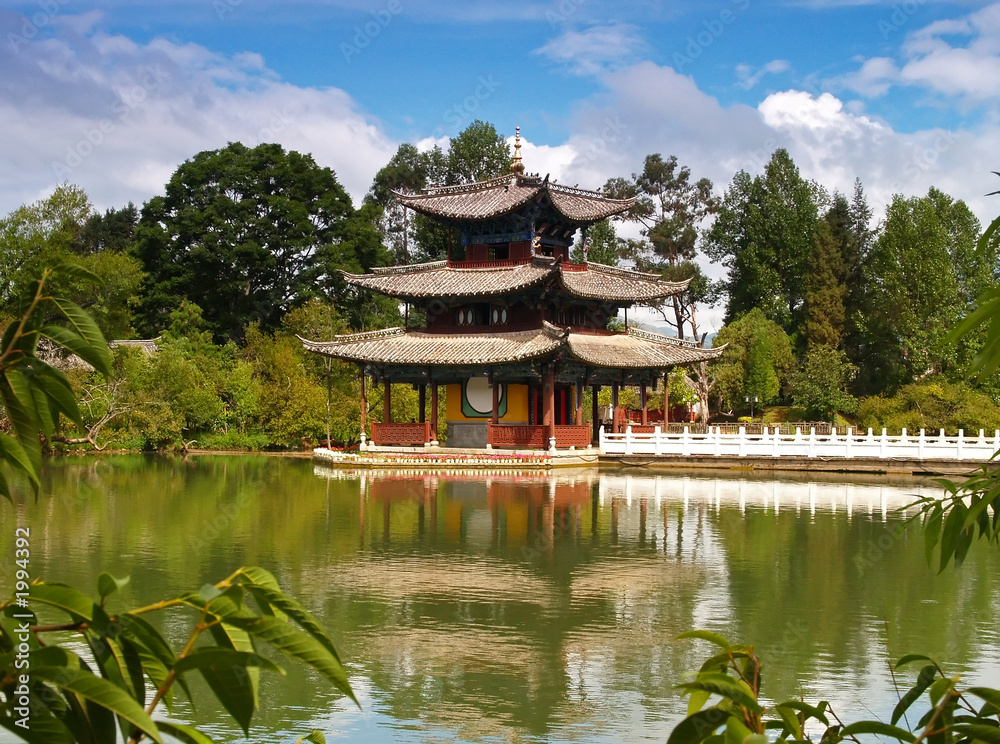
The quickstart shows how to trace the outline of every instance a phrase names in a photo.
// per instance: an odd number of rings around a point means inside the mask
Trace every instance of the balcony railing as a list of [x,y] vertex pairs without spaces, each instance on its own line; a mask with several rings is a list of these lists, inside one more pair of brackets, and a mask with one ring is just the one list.
[[421,423],[372,423],[372,441],[377,445],[395,445],[399,446],[412,445],[422,445],[431,441],[431,422]]
[[[490,423],[488,427],[488,443],[493,447],[549,448],[548,426],[501,424]],[[555,430],[555,444],[557,448],[563,449],[571,447],[585,448],[591,445],[591,427],[587,425],[556,425]]]

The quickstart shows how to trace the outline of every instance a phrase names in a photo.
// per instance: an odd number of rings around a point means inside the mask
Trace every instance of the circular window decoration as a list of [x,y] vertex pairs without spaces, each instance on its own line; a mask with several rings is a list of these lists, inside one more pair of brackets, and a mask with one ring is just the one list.
[[498,309],[494,308],[492,311],[492,323],[495,325],[499,323],[500,314]]
[[[465,386],[465,392],[466,402],[470,409],[479,417],[485,417],[492,414],[493,402],[493,391],[485,377],[475,377],[469,379]],[[504,384],[498,382],[499,390],[499,397],[502,401],[505,392]],[[505,408],[501,404],[501,411]]]
[[507,310],[505,307],[501,312],[501,321],[499,321],[503,324],[506,324],[507,322],[508,315]]
[[465,311],[463,310],[459,310],[458,315],[458,324],[460,325],[464,325],[465,323]]

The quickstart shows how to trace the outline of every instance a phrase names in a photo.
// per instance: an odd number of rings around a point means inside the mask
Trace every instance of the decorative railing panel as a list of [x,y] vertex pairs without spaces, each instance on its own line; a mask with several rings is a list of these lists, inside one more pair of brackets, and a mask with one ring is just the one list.
[[977,437],[966,437],[961,429],[956,436],[946,436],[942,430],[937,436],[927,436],[923,429],[918,436],[908,435],[905,429],[898,435],[889,436],[884,428],[878,436],[870,428],[866,434],[857,434],[850,427],[843,434],[832,428],[829,434],[819,434],[813,429],[804,434],[799,427],[789,435],[763,426],[761,433],[748,433],[742,426],[736,434],[725,433],[718,427],[710,427],[706,433],[693,433],[687,426],[681,433],[663,432],[656,426],[653,433],[638,433],[635,427],[628,427],[623,435],[600,431],[601,454],[743,457],[856,458],[926,460],[964,460],[987,461],[1000,449],[1000,429],[989,439],[981,429]]
[[543,426],[503,424],[495,424],[490,423],[488,429],[488,441],[491,446],[498,447],[515,447],[548,448],[547,427]]
[[422,445],[431,441],[430,430],[430,422],[422,423],[372,423],[372,441],[377,445]]
[[592,428],[588,425],[557,425],[555,428],[556,448],[563,448],[574,447],[581,448],[585,448],[591,445]]
[[531,263],[532,259],[529,255],[528,257],[518,258],[483,260],[454,260],[446,262],[449,268],[464,269],[478,269],[501,268],[524,265]]

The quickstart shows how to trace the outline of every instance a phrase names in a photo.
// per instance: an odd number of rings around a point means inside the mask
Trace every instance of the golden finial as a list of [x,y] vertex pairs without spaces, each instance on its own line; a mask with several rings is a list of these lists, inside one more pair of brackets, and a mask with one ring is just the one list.
[[521,146],[520,139],[520,127],[517,125],[516,130],[514,157],[511,166],[511,171],[518,175],[524,174],[525,167],[522,161],[520,150]]

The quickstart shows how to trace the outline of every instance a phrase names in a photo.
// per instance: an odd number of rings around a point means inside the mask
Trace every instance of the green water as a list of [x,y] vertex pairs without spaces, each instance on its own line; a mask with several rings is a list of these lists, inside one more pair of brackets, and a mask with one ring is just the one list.
[[[0,505],[0,546],[11,577],[14,527],[31,526],[31,574],[91,588],[102,569],[132,579],[112,608],[145,604],[217,581],[242,564],[270,569],[285,589],[304,601],[330,630],[348,664],[360,711],[314,676],[287,663],[288,677],[265,676],[251,741],[288,742],[316,727],[334,741],[393,742],[663,742],[685,706],[674,686],[708,651],[697,642],[673,640],[683,630],[705,627],[756,645],[764,661],[764,690],[772,700],[803,693],[808,700],[829,699],[846,719],[889,714],[895,702],[886,661],[911,651],[939,656],[969,679],[1000,687],[1000,550],[976,545],[962,568],[939,577],[926,567],[920,535],[896,531],[904,516],[894,511],[917,492],[935,493],[934,485],[913,480],[826,481],[656,476],[638,472],[542,474],[360,474],[316,468],[310,460],[257,457],[192,457],[187,460],[133,456],[55,461],[46,467],[42,497]],[[220,710],[199,692],[195,714],[187,704],[174,709],[176,717],[197,722],[222,741],[244,741]],[[162,627],[178,644],[186,637],[188,618],[172,617]]]

